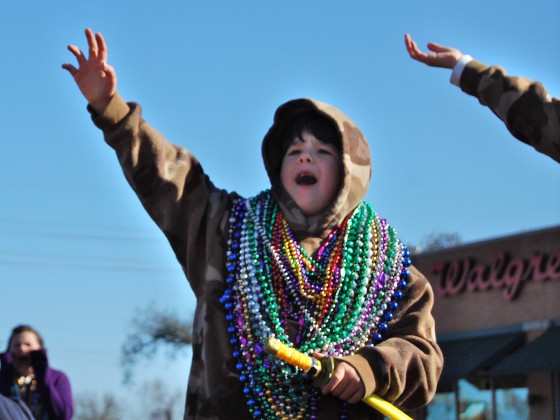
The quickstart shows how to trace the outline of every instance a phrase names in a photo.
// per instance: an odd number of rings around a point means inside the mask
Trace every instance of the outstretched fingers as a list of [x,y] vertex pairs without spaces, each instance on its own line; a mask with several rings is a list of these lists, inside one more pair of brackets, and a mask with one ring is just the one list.
[[62,68],[66,70],[73,76],[77,73],[78,70],[71,64],[69,63],[63,63],[62,66]]
[[429,42],[427,45],[428,49],[432,51],[437,53],[440,52],[451,52],[454,50],[453,49],[433,42]]
[[408,52],[411,57],[412,58],[421,62],[425,55],[418,47],[416,42],[411,38],[410,34],[405,34],[405,45]]
[[70,45],[66,48],[76,57],[79,65],[81,65],[87,61],[87,59],[83,53],[80,49],[80,48],[74,45]]
[[405,34],[405,45],[410,57],[429,66],[452,69],[462,56],[461,52],[455,48],[447,47],[437,43],[431,42],[427,43],[427,47],[430,52],[425,52],[419,49],[415,41],[411,38],[409,34]]
[[104,39],[101,33],[94,33],[90,28],[86,28],[85,33],[88,45],[89,51],[89,60],[97,60],[102,62],[106,62],[107,58],[107,47]]
[[103,36],[101,33],[95,33],[95,38],[97,46],[97,53],[98,57],[101,61],[105,63],[106,62],[108,57],[107,46]]
[[74,76],[83,69],[94,66],[100,68],[104,71],[112,72],[113,71],[111,67],[107,65],[107,46],[103,36],[99,33],[94,33],[90,28],[86,28],[85,33],[88,46],[88,58],[80,48],[75,45],[68,45],[67,48],[77,60],[78,65],[77,67],[69,63],[65,63],[61,66]]
[[98,55],[98,46],[96,37],[92,30],[90,28],[86,28],[85,33],[89,49],[89,58],[96,58]]
[[[80,67],[85,64],[87,60],[83,53],[77,46],[73,45],[69,45],[67,48],[74,56],[77,60],[79,68]],[[78,69],[73,65],[69,63],[64,63],[63,65],[62,63],[62,68],[66,70],[73,76],[75,76],[78,71]]]

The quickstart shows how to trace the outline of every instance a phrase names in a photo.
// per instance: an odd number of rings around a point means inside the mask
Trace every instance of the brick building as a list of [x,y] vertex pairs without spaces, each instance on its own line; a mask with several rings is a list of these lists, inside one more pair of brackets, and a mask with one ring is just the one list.
[[507,418],[560,419],[560,226],[549,228],[416,255],[413,259],[414,265],[429,278],[435,293],[434,313],[439,343],[444,353],[445,363],[436,398],[428,408],[428,417],[442,419],[494,419]]

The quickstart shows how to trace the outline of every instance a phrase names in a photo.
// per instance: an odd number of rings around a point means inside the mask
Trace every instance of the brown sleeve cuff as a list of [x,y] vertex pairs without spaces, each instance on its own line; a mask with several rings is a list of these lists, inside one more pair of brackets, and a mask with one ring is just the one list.
[[130,107],[119,94],[120,93],[116,92],[103,112],[99,114],[88,104],[88,109],[95,124],[102,129],[114,126],[124,119],[130,111]]

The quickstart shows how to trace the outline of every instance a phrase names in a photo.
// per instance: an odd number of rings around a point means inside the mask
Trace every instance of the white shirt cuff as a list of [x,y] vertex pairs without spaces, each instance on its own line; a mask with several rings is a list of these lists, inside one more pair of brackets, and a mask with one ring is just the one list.
[[450,80],[452,84],[459,87],[460,85],[460,79],[463,71],[466,66],[469,62],[473,60],[473,58],[469,55],[463,55],[457,63],[453,69]]

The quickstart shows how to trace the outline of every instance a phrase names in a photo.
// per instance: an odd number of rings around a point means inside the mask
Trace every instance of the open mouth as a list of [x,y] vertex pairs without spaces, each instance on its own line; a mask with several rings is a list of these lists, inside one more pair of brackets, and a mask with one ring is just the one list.
[[296,184],[305,186],[309,185],[313,185],[317,183],[317,181],[316,177],[311,174],[305,173],[300,173],[296,178]]

